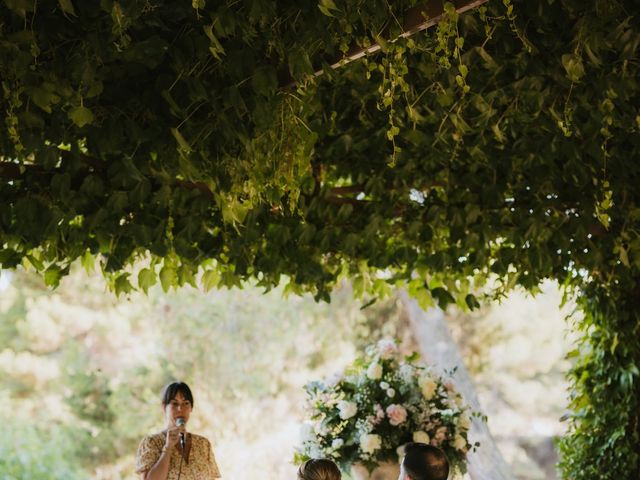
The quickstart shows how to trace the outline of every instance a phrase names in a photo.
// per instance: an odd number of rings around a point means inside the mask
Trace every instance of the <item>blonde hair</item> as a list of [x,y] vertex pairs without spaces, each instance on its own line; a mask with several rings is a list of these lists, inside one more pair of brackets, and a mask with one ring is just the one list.
[[341,473],[336,464],[332,461],[328,459],[309,459],[299,467],[297,476],[299,480],[341,480]]

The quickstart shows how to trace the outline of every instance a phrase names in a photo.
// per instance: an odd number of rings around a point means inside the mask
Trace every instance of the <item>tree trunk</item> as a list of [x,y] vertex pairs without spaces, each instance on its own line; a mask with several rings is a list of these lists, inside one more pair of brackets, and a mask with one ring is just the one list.
[[[457,347],[450,333],[442,310],[435,308],[425,312],[414,299],[410,298],[406,292],[401,291],[400,296],[418,347],[424,359],[442,370],[450,370],[457,366],[456,374],[453,379],[458,390],[473,410],[482,411],[472,380],[464,364]],[[470,438],[472,442],[480,441],[480,447],[474,452],[468,452],[468,473],[472,480],[511,480],[516,479],[503,458],[485,422],[474,418],[470,432]]]

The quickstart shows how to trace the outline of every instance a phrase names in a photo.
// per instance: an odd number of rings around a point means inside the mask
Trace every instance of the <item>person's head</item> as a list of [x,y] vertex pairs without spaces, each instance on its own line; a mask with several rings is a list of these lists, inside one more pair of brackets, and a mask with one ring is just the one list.
[[175,425],[177,418],[183,418],[187,423],[194,404],[192,392],[187,384],[183,382],[176,381],[168,384],[163,388],[162,395],[162,405],[167,426],[171,426]]
[[401,465],[401,471],[398,480],[447,480],[449,472],[449,463],[446,454],[438,448],[433,446],[421,443],[410,443],[405,446],[405,455]]
[[308,460],[299,467],[297,476],[298,480],[341,480],[341,473],[336,464],[332,460],[320,458],[321,459],[312,459]]

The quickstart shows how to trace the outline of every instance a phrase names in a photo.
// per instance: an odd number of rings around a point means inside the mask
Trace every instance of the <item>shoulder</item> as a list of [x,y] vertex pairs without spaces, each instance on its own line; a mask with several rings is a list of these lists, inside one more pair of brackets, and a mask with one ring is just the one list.
[[209,444],[210,442],[207,438],[201,435],[190,433],[190,434],[192,437],[192,441],[195,442],[205,444]]
[[147,435],[142,439],[140,443],[140,447],[147,447],[160,446],[161,449],[164,444],[165,438],[164,432],[158,432]]
[[164,444],[164,433],[160,432],[159,433],[151,434],[144,437],[141,441],[137,450],[135,460],[135,471],[140,474],[149,470],[154,465],[161,454],[162,448]]
[[201,435],[196,434],[192,434],[192,444],[199,449],[206,450],[210,452],[213,450],[213,445],[211,441],[206,437]]

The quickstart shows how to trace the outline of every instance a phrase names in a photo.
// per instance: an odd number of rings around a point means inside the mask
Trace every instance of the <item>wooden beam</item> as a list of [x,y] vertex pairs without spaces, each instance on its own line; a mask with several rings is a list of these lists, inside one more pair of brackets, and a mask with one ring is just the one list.
[[[445,0],[429,0],[410,9],[405,14],[402,28],[402,32],[398,37],[388,40],[392,43],[400,38],[406,38],[437,24],[444,19],[445,15],[444,6]],[[381,47],[379,43],[374,43],[370,47],[364,48],[357,46],[352,47],[346,55],[329,63],[330,67],[334,70],[359,59],[365,56],[379,51]],[[453,0],[450,2],[454,5],[456,12],[460,14],[477,7],[487,2],[489,0]],[[294,86],[297,82],[289,76],[285,81],[281,80],[280,84],[285,88]],[[324,69],[319,69],[314,72],[315,77],[324,74]]]
[[[402,28],[403,32],[396,38],[389,41],[394,42],[399,38],[407,38],[436,24],[443,20],[445,16],[443,0],[432,0],[416,6],[406,12]],[[369,54],[379,51],[382,47],[377,43],[365,48],[357,47],[348,52],[344,57],[335,63],[331,64],[331,68],[335,69],[359,59]],[[461,13],[479,6],[488,0],[454,0],[453,3],[457,13]],[[316,75],[322,74],[322,70],[316,72]]]

